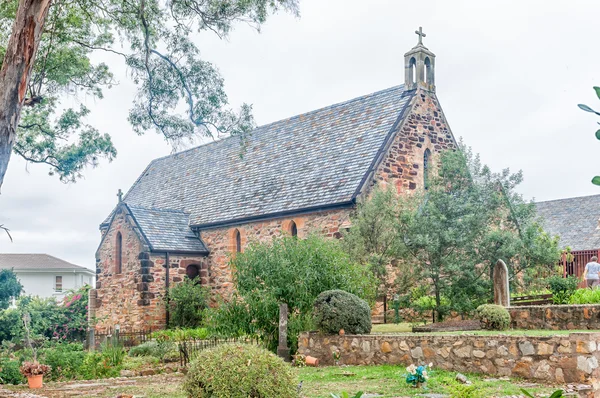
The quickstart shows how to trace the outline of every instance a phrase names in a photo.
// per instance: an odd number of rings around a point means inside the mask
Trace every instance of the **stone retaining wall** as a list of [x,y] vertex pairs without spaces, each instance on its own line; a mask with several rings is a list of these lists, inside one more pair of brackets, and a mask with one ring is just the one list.
[[600,305],[547,305],[545,306],[528,306],[512,307],[508,308],[511,315],[511,327],[514,329],[525,329],[529,330],[536,329],[567,330],[600,330]]
[[568,335],[535,337],[531,336],[488,335],[471,336],[461,335],[324,335],[314,332],[300,334],[298,353],[317,357],[323,365],[333,365],[333,352],[340,351],[340,364],[353,365],[399,364],[403,365],[433,363],[434,368],[462,372],[484,373],[491,375],[520,377],[558,383],[582,383],[591,384],[596,391],[600,391],[600,370],[599,366],[600,354],[600,333],[572,333]]

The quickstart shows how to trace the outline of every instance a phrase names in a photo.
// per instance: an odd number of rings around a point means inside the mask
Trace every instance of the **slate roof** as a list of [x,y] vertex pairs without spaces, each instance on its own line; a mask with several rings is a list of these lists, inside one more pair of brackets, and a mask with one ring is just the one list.
[[142,231],[148,242],[152,251],[163,251],[205,253],[209,252],[203,243],[192,231],[189,227],[189,214],[177,210],[151,209],[128,205],[128,207],[134,219]]
[[600,211],[600,195],[587,196],[555,200],[536,203],[537,211],[542,218],[542,223],[546,231],[553,235],[559,235],[561,247],[569,246],[573,251],[584,250],[600,249],[600,231],[599,227]]
[[[392,129],[406,113],[413,92],[405,91],[404,86],[398,86],[256,128],[251,134],[246,151],[242,158],[239,138],[224,139],[152,161],[123,199],[129,206],[156,209],[173,209],[190,213],[189,225],[204,226],[291,211],[348,203],[355,199],[378,154],[391,136]],[[152,234],[161,232],[158,227],[152,229]]]
[[79,266],[47,254],[14,254],[0,253],[0,269],[29,270],[45,270],[52,269],[84,271],[92,273],[93,271],[85,267]]

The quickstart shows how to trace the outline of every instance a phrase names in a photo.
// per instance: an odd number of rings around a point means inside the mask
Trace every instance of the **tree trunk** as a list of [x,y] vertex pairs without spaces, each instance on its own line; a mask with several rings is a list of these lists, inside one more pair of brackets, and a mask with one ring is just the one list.
[[0,186],[1,188],[16,138],[16,132],[31,73],[50,5],[51,0],[20,0],[12,32],[6,49],[6,53],[0,71]]

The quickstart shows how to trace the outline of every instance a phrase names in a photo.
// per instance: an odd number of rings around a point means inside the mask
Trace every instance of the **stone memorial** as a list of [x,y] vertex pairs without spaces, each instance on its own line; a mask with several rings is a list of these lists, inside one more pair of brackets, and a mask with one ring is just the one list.
[[504,261],[500,259],[494,267],[493,272],[494,300],[494,304],[506,307],[510,307],[510,299],[509,280],[508,269]]
[[288,313],[288,308],[287,304],[283,303],[279,305],[279,341],[277,349],[277,355],[283,359],[287,362],[290,362],[291,359],[290,354],[290,350],[287,344],[287,335]]

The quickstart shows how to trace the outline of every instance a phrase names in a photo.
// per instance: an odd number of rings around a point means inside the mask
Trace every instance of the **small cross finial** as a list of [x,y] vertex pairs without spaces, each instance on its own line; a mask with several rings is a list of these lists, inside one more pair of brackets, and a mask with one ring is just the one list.
[[118,189],[117,198],[118,196],[118,203],[121,203],[123,199],[123,193],[121,189]]
[[415,31],[415,32],[419,37],[418,44],[422,45],[422,38],[427,36],[426,35],[422,30],[422,27],[419,27],[419,30]]

